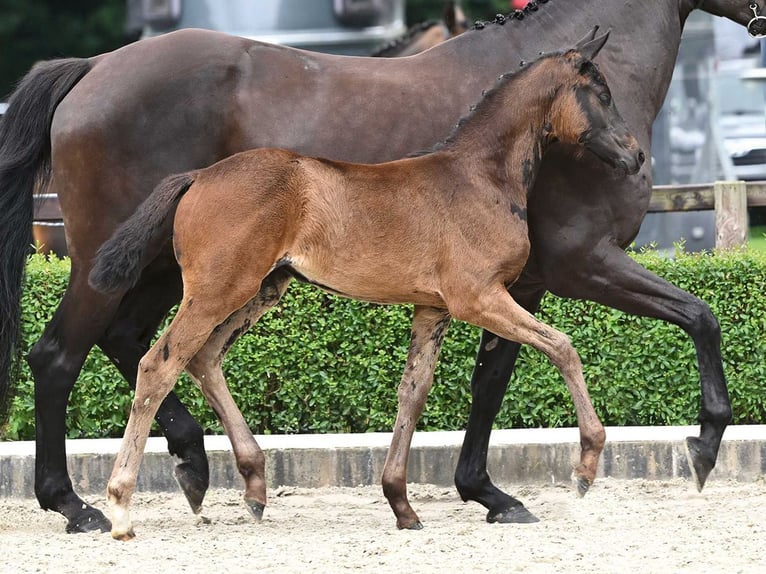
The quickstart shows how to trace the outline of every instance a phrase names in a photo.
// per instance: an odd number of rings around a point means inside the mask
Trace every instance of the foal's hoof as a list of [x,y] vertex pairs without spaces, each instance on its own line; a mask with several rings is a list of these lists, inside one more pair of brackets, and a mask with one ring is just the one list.
[[112,531],[111,535],[113,539],[125,542],[135,539],[135,534],[132,528],[128,529],[130,530],[124,531]]
[[583,476],[574,474],[572,477],[573,482],[576,489],[577,496],[581,498],[585,496],[593,482],[594,481],[590,480]]
[[194,514],[198,514],[201,510],[202,504],[208,485],[208,477],[200,476],[190,462],[181,462],[174,468],[174,475]]
[[522,505],[518,505],[498,512],[490,511],[488,513],[486,519],[488,523],[536,523],[540,521],[537,517],[530,512]]
[[710,473],[714,467],[715,461],[703,453],[703,448],[702,441],[697,437],[687,437],[685,441],[685,449],[691,473],[696,485],[698,491],[701,492]]
[[103,532],[109,532],[112,527],[111,523],[102,512],[87,504],[76,516],[70,518],[66,526],[66,533],[79,533],[94,532],[98,531]]
[[248,510],[257,522],[261,522],[265,508],[265,504],[263,504],[254,500],[247,500],[246,498],[245,502]]

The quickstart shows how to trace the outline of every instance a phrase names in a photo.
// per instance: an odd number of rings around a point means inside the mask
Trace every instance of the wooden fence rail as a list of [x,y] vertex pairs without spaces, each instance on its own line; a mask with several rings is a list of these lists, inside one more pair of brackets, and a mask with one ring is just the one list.
[[712,184],[672,185],[654,186],[648,212],[675,212],[709,210],[716,210],[716,248],[729,248],[746,244],[748,235],[747,207],[766,206],[766,181],[749,182],[737,181],[735,182],[716,182]]
[[[748,230],[747,207],[766,206],[766,181],[750,182],[736,181],[738,182],[717,182],[710,184],[672,185],[654,186],[648,211],[652,213],[716,210],[716,247],[725,248],[746,244]],[[43,251],[52,250],[62,256],[66,254],[63,223],[57,196],[53,194],[43,194],[38,197],[35,215],[35,238],[45,245]]]

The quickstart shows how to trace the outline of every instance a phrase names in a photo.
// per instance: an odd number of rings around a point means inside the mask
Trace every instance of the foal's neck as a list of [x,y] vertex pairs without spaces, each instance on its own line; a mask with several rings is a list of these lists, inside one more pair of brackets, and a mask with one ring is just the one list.
[[548,75],[542,70],[525,70],[514,76],[501,78],[496,87],[492,89],[476,107],[472,114],[463,120],[445,145],[445,149],[454,153],[454,157],[471,172],[481,171],[491,175],[489,179],[506,193],[510,193],[516,203],[524,202],[533,185],[543,154],[549,142],[550,115],[557,91],[556,82],[541,81],[539,77]]

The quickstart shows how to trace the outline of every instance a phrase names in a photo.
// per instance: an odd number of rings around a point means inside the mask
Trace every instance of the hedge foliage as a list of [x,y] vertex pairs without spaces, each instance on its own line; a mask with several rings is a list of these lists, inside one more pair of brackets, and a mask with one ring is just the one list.
[[[398,383],[409,343],[410,307],[383,307],[336,298],[309,286],[293,283],[283,301],[248,332],[231,351],[224,367],[233,394],[255,433],[340,432],[389,431],[396,415]],[[547,295],[538,316],[569,335],[581,356],[594,405],[606,425],[652,425],[695,424],[699,404],[699,383],[694,349],[690,338],[677,327],[656,320],[633,317],[590,302],[563,300]],[[723,355],[736,424],[766,423],[766,255],[745,251],[722,254],[681,254],[673,261],[652,253],[635,254],[639,262],[675,284],[707,301],[720,321],[723,335]],[[576,426],[575,412],[561,377],[540,352],[524,347],[497,423],[498,428]],[[121,437],[132,397],[127,385],[98,349],[91,352],[68,405],[68,437]],[[479,336],[477,328],[453,321],[448,332],[437,369],[435,383],[419,428],[430,430],[462,429],[466,424],[470,398],[470,377]],[[64,291],[68,278],[68,261],[36,255],[30,258],[23,306],[24,344],[27,349],[38,339]],[[30,439],[34,437],[33,381],[25,363],[5,436],[10,439]],[[208,433],[222,433],[221,427],[195,387],[184,376],[175,389]]]

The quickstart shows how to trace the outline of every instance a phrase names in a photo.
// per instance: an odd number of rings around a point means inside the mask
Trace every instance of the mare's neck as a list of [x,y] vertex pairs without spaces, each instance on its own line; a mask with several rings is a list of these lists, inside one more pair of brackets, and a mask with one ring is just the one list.
[[662,104],[670,81],[684,23],[695,4],[689,0],[655,0],[650,3],[619,0],[581,0],[573,10],[571,0],[551,0],[521,21],[513,20],[502,25],[489,23],[482,30],[472,30],[432,49],[420,60],[429,69],[438,69],[447,73],[451,70],[471,70],[469,74],[455,77],[450,93],[460,91],[463,100],[475,100],[480,90],[489,87],[496,75],[516,69],[522,60],[530,61],[538,56],[539,52],[550,52],[571,46],[597,23],[602,30],[613,29],[612,39],[599,54],[598,64],[610,83],[612,91],[629,126],[636,131],[649,133],[653,121]]

